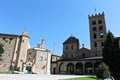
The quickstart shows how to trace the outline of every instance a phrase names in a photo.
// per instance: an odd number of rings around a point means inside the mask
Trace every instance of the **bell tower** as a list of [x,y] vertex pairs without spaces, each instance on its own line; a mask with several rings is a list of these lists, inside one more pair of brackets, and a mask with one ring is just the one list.
[[19,37],[18,49],[17,62],[17,67],[19,67],[19,70],[22,71],[23,71],[23,65],[26,61],[27,51],[29,47],[29,37],[26,30],[25,29]]
[[92,55],[90,56],[102,56],[102,49],[104,46],[104,42],[106,38],[107,33],[106,32],[106,27],[105,18],[104,11],[102,14],[98,13],[100,14],[96,14],[88,17],[89,19],[89,24],[90,38],[91,51]]

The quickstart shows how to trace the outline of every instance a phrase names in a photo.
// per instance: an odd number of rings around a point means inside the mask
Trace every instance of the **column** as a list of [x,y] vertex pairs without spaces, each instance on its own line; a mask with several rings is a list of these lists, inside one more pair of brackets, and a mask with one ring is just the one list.
[[83,66],[83,75],[85,75],[85,62],[84,61],[82,62]]

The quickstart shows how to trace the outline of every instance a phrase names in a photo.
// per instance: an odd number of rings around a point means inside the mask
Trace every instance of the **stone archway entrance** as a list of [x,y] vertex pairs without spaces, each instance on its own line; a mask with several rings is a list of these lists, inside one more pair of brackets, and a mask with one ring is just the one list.
[[75,70],[76,73],[74,74],[81,75],[83,74],[83,64],[81,63],[77,63],[76,66],[76,72]]
[[88,75],[92,75],[93,73],[93,66],[91,62],[87,62],[86,64],[85,62],[85,74]]
[[27,73],[32,73],[32,67],[30,66],[26,66]]
[[67,65],[67,74],[74,74],[74,64],[70,63]]
[[62,74],[66,74],[66,67],[64,63],[61,63],[59,67],[59,73]]
[[94,65],[94,71],[96,74],[96,71],[98,68],[101,62],[96,62]]

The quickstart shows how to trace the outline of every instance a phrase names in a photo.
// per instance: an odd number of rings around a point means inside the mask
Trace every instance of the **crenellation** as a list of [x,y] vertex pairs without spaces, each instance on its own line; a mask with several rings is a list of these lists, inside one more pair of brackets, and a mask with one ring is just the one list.
[[104,12],[100,13],[96,14],[96,13],[93,15],[88,15],[89,20],[90,19],[93,19],[100,18],[105,16]]

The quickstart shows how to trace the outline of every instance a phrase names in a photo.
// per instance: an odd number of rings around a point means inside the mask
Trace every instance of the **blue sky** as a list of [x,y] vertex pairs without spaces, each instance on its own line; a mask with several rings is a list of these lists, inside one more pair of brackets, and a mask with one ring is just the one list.
[[63,54],[62,53],[62,43],[72,34],[79,39],[80,43],[80,45],[85,44],[85,47],[90,48],[89,30],[88,15],[96,14],[94,12],[95,6],[96,8],[96,13],[102,13],[104,10],[106,21],[107,30],[110,30],[116,36],[120,36],[120,4],[120,0],[0,0],[0,33],[21,34],[22,32],[26,28],[28,33],[30,37],[30,41],[31,47],[36,47],[37,43],[41,42],[41,39],[45,39],[45,48],[46,48],[59,55]]

